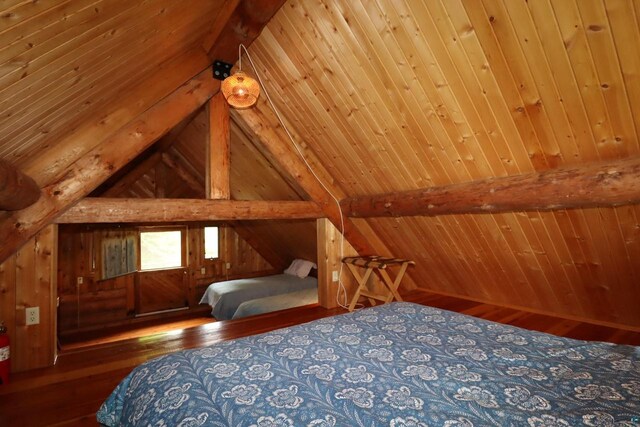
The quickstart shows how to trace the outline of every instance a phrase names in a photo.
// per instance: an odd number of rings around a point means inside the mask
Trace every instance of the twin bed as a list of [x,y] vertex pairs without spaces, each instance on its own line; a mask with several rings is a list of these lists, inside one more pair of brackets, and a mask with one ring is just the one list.
[[640,425],[640,347],[580,341],[525,330],[446,311],[409,303],[391,303],[263,334],[220,343],[213,346],[166,355],[141,365],[122,381],[98,412],[98,420],[105,425],[200,426],[421,426],[469,427],[474,426],[619,426],[630,427]]
[[228,320],[309,304],[317,302],[317,278],[309,276],[303,278],[286,273],[282,274],[244,279],[240,279],[214,283],[208,287],[200,302],[208,304],[212,307],[212,315],[218,320]]

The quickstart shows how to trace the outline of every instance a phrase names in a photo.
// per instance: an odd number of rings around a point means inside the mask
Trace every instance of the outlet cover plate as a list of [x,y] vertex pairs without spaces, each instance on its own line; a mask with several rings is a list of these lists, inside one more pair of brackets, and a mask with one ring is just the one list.
[[35,325],[40,323],[39,312],[39,307],[29,307],[25,309],[26,315],[26,325]]
[[332,280],[333,282],[337,282],[339,279],[339,272],[337,271],[332,271]]

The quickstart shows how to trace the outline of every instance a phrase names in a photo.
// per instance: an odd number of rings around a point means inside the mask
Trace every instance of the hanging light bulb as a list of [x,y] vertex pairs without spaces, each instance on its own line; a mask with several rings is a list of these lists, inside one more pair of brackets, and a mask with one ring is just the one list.
[[240,69],[240,70],[225,79],[222,83],[221,88],[223,95],[231,107],[238,109],[244,109],[252,107],[257,102],[260,92],[260,88],[258,82],[249,76]]

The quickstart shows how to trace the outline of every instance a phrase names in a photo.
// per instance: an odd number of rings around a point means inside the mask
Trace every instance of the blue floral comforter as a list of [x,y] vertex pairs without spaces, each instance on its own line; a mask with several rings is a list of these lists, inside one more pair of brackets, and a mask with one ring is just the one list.
[[410,303],[392,303],[385,305],[199,349],[179,352],[161,357],[139,366],[117,387],[98,412],[98,421],[109,426],[132,425],[159,426],[324,426],[437,426],[458,427],[481,426],[603,426],[630,427],[640,425],[640,348],[560,338]]

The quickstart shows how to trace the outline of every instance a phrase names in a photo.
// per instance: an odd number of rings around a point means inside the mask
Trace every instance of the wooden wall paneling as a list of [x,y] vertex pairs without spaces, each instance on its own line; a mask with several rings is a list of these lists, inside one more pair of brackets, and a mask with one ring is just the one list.
[[[534,77],[538,75],[538,70],[542,68],[542,75],[546,75],[548,66],[551,83],[557,90],[574,137],[579,148],[581,159],[586,161],[606,158],[606,153],[601,153],[602,147],[596,143],[580,94],[579,86],[573,73],[566,72],[572,68],[565,46],[565,42],[559,28],[560,23],[556,21],[556,25],[550,25],[552,16],[555,17],[554,10],[548,2],[526,5],[515,2],[504,2],[511,21],[518,24],[513,26],[519,36],[522,48],[532,69]],[[524,42],[524,40],[535,40],[533,43]],[[544,88],[542,84],[538,82],[537,87]],[[564,137],[561,141],[571,140]],[[551,100],[546,101],[550,104]]]
[[[500,62],[502,55],[496,51],[493,38],[482,39],[461,2],[442,2],[445,8],[460,42],[475,73],[498,124],[512,153],[512,158],[503,158],[503,162],[515,161],[520,171],[544,169],[549,167],[546,157],[546,150],[536,136],[529,118],[524,114],[519,114],[518,108],[522,106],[522,100],[514,86],[513,79],[505,64]],[[490,26],[490,21],[485,17],[481,21]],[[552,153],[557,150],[551,145],[548,152]]]
[[[588,45],[586,51],[591,53],[597,79],[594,83],[594,89],[600,92],[603,99],[611,127],[611,133],[609,143],[620,158],[638,152],[640,145],[632,111],[620,64],[617,48],[613,38],[612,27],[603,2],[593,3],[576,2],[583,26]],[[633,37],[626,42],[633,43]],[[587,104],[590,109],[592,104]]]
[[608,272],[602,278],[598,285],[607,296],[609,320],[615,323],[626,323],[634,318],[624,318],[638,308],[637,304],[640,300],[636,294],[628,294],[624,291],[620,292],[629,283],[633,283],[633,272],[631,266],[627,260],[627,254],[624,242],[620,233],[618,222],[615,215],[615,211],[611,208],[601,208],[597,209],[588,209],[583,211],[592,242],[600,260],[602,270]]
[[[587,34],[592,31],[583,24],[576,2],[572,1],[567,3],[557,2],[553,3],[553,7],[564,42],[568,47],[566,51],[578,86],[586,114],[601,155],[606,158],[618,158],[626,154],[626,148],[615,141],[611,122],[612,118],[608,114],[598,73],[587,38]],[[609,55],[602,55],[604,60]],[[606,79],[601,82],[606,84]],[[615,82],[610,82],[613,86]]]
[[574,260],[579,270],[583,270],[588,279],[583,284],[583,288],[582,292],[591,296],[598,304],[594,306],[591,314],[594,318],[605,319],[609,317],[611,304],[609,300],[609,296],[606,291],[601,285],[607,282],[607,274],[603,269],[596,247],[597,244],[602,244],[605,242],[592,242],[590,230],[583,212],[575,210],[567,210],[566,215],[572,226],[575,234],[575,239],[580,251],[578,255]]
[[[310,80],[303,77],[313,75],[312,73],[299,73],[294,70],[288,70],[283,73],[283,78],[288,81],[294,76],[301,75],[297,80],[305,83],[300,85],[300,96],[310,101],[298,104],[301,100],[286,95],[286,91],[281,90],[281,99],[276,98],[275,102],[278,107],[290,121],[295,120],[295,124],[314,124],[313,130],[299,131],[299,134],[317,134],[319,129],[323,129],[318,117],[313,114],[304,114],[303,118],[298,118],[298,114],[304,113],[306,104],[312,103],[319,115],[324,120],[330,119],[334,124],[326,129],[326,145],[321,148],[322,152],[326,154],[332,159],[333,167],[327,167],[334,175],[337,182],[349,183],[357,190],[376,180],[371,171],[377,168],[385,168],[386,162],[378,162],[372,160],[368,151],[362,153],[356,152],[360,146],[357,132],[353,129],[347,127],[342,121],[332,120],[335,115],[349,117],[349,111],[355,112],[362,104],[348,104],[351,110],[342,112],[337,107],[343,103],[330,100],[335,93],[353,93],[355,90],[340,87],[339,82],[331,81],[335,86],[315,89],[306,86],[306,82]],[[254,59],[260,64],[269,64],[273,61],[280,61],[285,58],[268,56],[266,51],[254,51]],[[319,62],[324,58],[320,56],[314,57],[310,52],[308,56],[296,64],[314,64],[321,69],[331,70],[330,66]],[[329,141],[345,140],[344,151],[342,156],[332,150]],[[279,35],[287,36],[283,31],[279,34],[266,30],[257,42],[258,46],[264,41]],[[362,181],[342,175],[345,171],[359,170],[363,175]],[[295,41],[290,39],[280,42],[271,42],[295,46]],[[263,107],[259,100],[258,106],[260,110],[267,109],[266,105]],[[270,75],[276,75],[278,70],[270,70]],[[279,87],[285,86],[281,82]],[[306,36],[302,33],[299,37]],[[359,125],[355,122],[354,127]],[[300,137],[295,140],[301,141]],[[279,18],[277,14],[275,21]]]
[[[539,247],[536,255],[545,262],[541,265],[543,271],[550,272],[550,285],[555,291],[559,307],[555,312],[567,311],[579,317],[587,316],[589,310],[585,308],[585,299],[579,297],[580,291],[578,287],[577,275],[572,271],[571,264],[561,253],[564,243],[559,234],[554,237],[548,228],[542,212],[528,212],[525,218],[524,214],[518,216],[523,228],[528,227],[532,229],[531,233],[538,241]],[[556,222],[552,214],[548,220],[552,222]],[[558,223],[549,225],[554,227]]]
[[[639,14],[632,8],[635,2],[623,0],[617,1],[607,1],[604,5],[609,23],[609,28],[612,34],[618,61],[622,74],[622,83],[627,95],[627,100],[630,105],[635,126],[636,135],[640,127],[640,56],[637,52],[637,47],[640,43],[640,23],[638,19]],[[636,145],[640,142],[636,136]],[[630,143],[630,141],[622,141],[622,143]],[[639,5],[635,4],[637,11]]]
[[275,165],[267,159],[234,120],[231,124],[231,166],[230,170],[232,186],[231,190],[233,198],[237,200],[298,200],[306,198],[306,194],[295,181],[282,175]]
[[[204,186],[199,176],[194,175],[188,166],[183,166],[184,162],[182,158],[169,153],[163,153],[162,159],[165,164],[179,179],[179,180],[173,179],[171,183],[179,188],[172,190],[167,193],[173,198],[183,197],[188,198],[204,198]],[[183,189],[186,185],[188,188],[183,191],[179,191],[179,189]]]
[[[17,372],[54,365],[56,346],[55,322],[56,276],[56,267],[54,263],[57,259],[56,253],[57,247],[57,225],[51,225],[44,229],[22,247],[16,254],[15,268],[16,266],[15,285],[16,304],[14,308],[16,315],[15,322],[15,333],[12,344],[12,371]],[[26,307],[39,307],[40,315],[40,324],[26,326]]]
[[[493,34],[504,57],[508,61],[506,65],[513,78],[523,104],[516,107],[514,114],[527,115],[534,128],[535,135],[530,136],[537,138],[544,149],[544,155],[550,168],[568,162],[577,162],[581,156],[561,102],[557,102],[559,95],[547,63],[538,58],[545,56],[541,53],[541,46],[535,33],[528,32],[524,39],[518,35],[503,2],[485,1],[481,3],[466,3],[465,8],[474,22],[474,27],[483,38],[483,44],[494,43],[489,32]],[[533,54],[527,56],[520,44],[520,39],[527,49],[531,43],[539,55],[534,58]],[[521,26],[530,31],[532,24],[530,16]]]
[[517,255],[523,261],[524,269],[529,281],[540,301],[541,306],[546,307],[553,312],[559,311],[561,306],[571,307],[571,314],[575,315],[580,313],[573,311],[576,307],[568,300],[557,282],[546,253],[541,246],[537,236],[525,212],[515,212],[498,216],[500,220],[504,220],[507,228],[517,244]]
[[[120,84],[116,84],[117,80],[117,76],[124,77],[125,81],[131,82],[132,75],[142,80],[142,75],[136,73],[147,70],[147,75],[151,69],[144,66],[152,67],[152,64],[158,65],[164,59],[170,58],[171,54],[175,52],[176,47],[181,46],[180,41],[176,36],[175,43],[167,48],[160,51],[164,55],[168,55],[155,60],[149,60],[146,57],[155,51],[145,46],[138,47],[139,52],[133,51],[137,56],[136,61],[121,60],[125,64],[135,64],[139,63],[144,64],[143,67],[137,67],[128,71],[127,66],[121,66],[114,69],[118,61],[117,56],[127,52],[127,47],[133,48],[137,44],[133,43],[129,43],[125,40],[120,41],[124,46],[115,46],[116,54],[109,56],[105,55],[105,50],[107,50],[103,45],[101,50],[99,46],[93,48],[97,49],[98,59],[104,61],[109,60],[106,64],[106,68],[98,66],[90,56],[91,51],[80,55],[81,60],[90,61],[87,64],[83,63],[76,65],[83,70],[87,69],[90,72],[103,71],[109,74],[105,76],[98,76],[96,81],[93,82],[89,79],[82,79],[82,84],[89,80],[87,83],[93,83],[93,90],[104,89],[110,90],[113,95],[114,90],[122,89]],[[55,117],[64,117],[68,120],[74,116],[64,109],[74,106],[68,103],[64,107],[56,106],[58,107],[42,105],[39,104],[31,105],[29,110],[33,113],[27,117],[34,119],[40,117],[39,108],[55,114],[50,119],[46,119],[51,123]],[[50,88],[49,92],[56,92],[55,98],[42,98],[47,100],[52,99],[58,102],[65,99],[69,96],[79,96],[82,92],[82,96],[89,96],[92,92],[88,90],[77,92],[75,87],[70,88],[76,92],[72,92],[71,95],[64,95],[58,92],[66,88],[63,84],[62,86]],[[55,74],[46,76],[37,83],[42,83],[47,82],[53,85],[57,81],[52,79],[57,76]],[[94,84],[106,79],[111,79],[113,84],[109,85]],[[14,125],[12,132],[17,132],[21,129],[14,120]],[[52,125],[39,124],[40,128],[45,127],[51,132]],[[14,110],[12,114],[17,117],[24,117],[24,115]],[[92,102],[99,106],[98,97],[94,95]],[[31,124],[24,124],[26,130],[35,126],[31,121]],[[148,27],[148,31],[155,31],[153,23]],[[141,33],[137,40],[146,40]],[[118,37],[121,32],[114,32],[110,37],[115,33]],[[83,100],[79,105],[86,105]],[[10,139],[17,142],[17,138]],[[72,62],[67,59],[65,63]],[[128,72],[130,78],[126,78]],[[163,27],[167,27],[166,22]],[[64,66],[59,68],[66,69]],[[180,24],[177,21],[175,25]],[[69,80],[73,82],[78,80]]]
[[[492,292],[487,287],[487,283],[483,278],[488,276],[491,271],[486,261],[482,262],[482,258],[478,250],[482,247],[475,242],[468,242],[473,238],[474,234],[466,234],[462,232],[461,218],[455,216],[451,218],[442,217],[435,218],[433,230],[437,233],[434,241],[438,242],[441,241],[448,245],[452,246],[453,254],[449,258],[449,262],[459,271],[464,273],[466,280],[473,284],[482,298],[488,298]],[[415,229],[419,229],[421,222],[415,219],[410,219],[414,224]],[[505,293],[509,294],[509,287],[507,284]],[[490,260],[490,257],[485,254],[484,260]]]
[[[347,306],[355,291],[357,285],[347,269],[342,267],[341,256],[354,256],[358,254],[349,244],[345,238],[343,249],[345,253],[341,254],[340,232],[336,228],[328,219],[318,219],[316,224],[317,232],[318,296],[319,303],[322,307],[329,308],[334,308],[341,304]],[[333,281],[333,272],[339,272],[339,279],[344,286],[346,293],[338,292],[338,282]]]
[[[397,151],[400,144],[385,146],[386,150],[373,149],[391,134],[388,126],[392,126],[393,122],[373,117],[371,110],[359,107],[366,105],[377,106],[380,102],[377,91],[367,78],[350,80],[331,79],[329,87],[333,100],[327,103],[332,110],[332,115],[345,129],[344,134],[351,134],[355,141],[352,146],[356,154],[347,158],[347,162],[362,162],[357,169],[367,172],[376,165],[383,170],[391,167],[397,174],[384,180],[378,180],[379,185],[388,186],[390,180],[400,180],[404,183],[411,182],[412,178],[403,164]],[[297,32],[300,38],[313,37],[320,55],[313,59],[321,64],[323,70],[330,70],[334,73],[343,73],[348,70],[352,73],[362,73],[354,55],[345,55],[338,60],[335,48],[348,49],[343,38],[335,36],[336,23],[333,16],[329,22],[317,19],[307,11],[307,4],[291,10],[297,10],[299,19],[311,26],[314,32],[305,34],[305,29],[293,21],[288,23],[292,32]],[[372,149],[367,149],[358,142],[368,140],[367,135],[374,135],[374,139],[369,141]],[[418,167],[414,157],[406,159],[406,162]],[[346,128],[344,121],[335,116],[350,118]],[[350,51],[357,54],[358,49]]]
[[[16,265],[16,256],[14,255],[9,258],[0,264],[0,322],[3,322],[7,329],[7,333],[11,341],[15,342],[17,338],[17,315],[16,274],[17,270]],[[11,370],[15,372],[15,362],[12,362]]]
[[[524,82],[531,83],[531,76],[515,36],[508,22],[496,21],[495,16],[488,16],[482,2],[466,2],[462,8],[460,3],[455,5],[444,3],[450,13],[456,8],[455,16],[461,21],[456,24],[458,33],[464,38],[468,29],[472,27],[481,49],[485,54],[486,63],[495,78],[500,94],[504,97],[514,122],[533,165],[536,170],[544,169],[548,167],[557,167],[562,158],[570,158],[573,153],[562,151],[557,142],[535,84],[525,86]],[[469,21],[465,27],[462,11],[467,15]],[[498,8],[503,6],[495,2]]]
[[246,223],[238,221],[234,221],[228,225],[244,240],[266,260],[274,269],[283,270],[287,267],[289,260],[287,257],[283,256],[282,251],[277,249],[274,245],[274,239],[270,238],[265,238],[264,233],[256,232],[256,225],[253,221],[250,223]]
[[136,290],[136,314],[146,314],[166,310],[185,308],[189,307],[188,294],[187,271],[184,267],[170,270],[139,272],[137,275]]
[[154,182],[155,186],[154,197],[157,198],[166,198],[167,174],[167,170],[166,166],[162,161],[156,164],[154,171]]
[[[420,267],[429,273],[421,276],[427,278],[427,283],[420,283],[421,288],[436,284],[449,288],[453,288],[452,292],[462,292],[460,277],[464,277],[463,272],[457,269],[449,246],[436,247],[440,250],[433,250],[440,240],[434,232],[430,222],[422,227],[411,230],[404,225],[416,222],[411,218],[400,218],[387,221],[377,221],[378,226],[375,228],[379,235],[388,245],[392,256],[414,260]],[[413,274],[414,268],[408,270],[408,274]],[[402,283],[400,287],[401,292],[405,289]]]
[[[419,117],[415,119],[417,123],[408,123],[407,129],[415,133],[414,137],[409,139],[414,150],[424,144],[416,144],[412,139],[429,141],[429,148],[439,142],[436,150],[430,150],[424,159],[435,156],[444,169],[437,182],[459,181],[491,173],[479,145],[466,141],[474,135],[462,118],[460,108],[452,98],[446,86],[446,78],[437,67],[432,66],[434,60],[431,49],[419,35],[420,30],[406,4],[391,5],[388,1],[384,6],[384,13],[380,10],[372,10],[373,6],[367,7],[372,18],[359,20],[363,26],[370,26],[369,30],[359,35],[359,40],[366,40],[366,34],[375,27],[380,29],[380,37],[375,37],[376,51],[385,52],[380,56],[381,66],[378,70],[393,70],[394,74],[390,80],[395,85],[398,92],[407,91],[402,100],[411,100],[411,95],[419,98],[405,107],[410,112],[424,112],[435,134],[417,133],[423,120]],[[406,78],[414,72],[422,77],[413,81]],[[433,165],[426,167],[431,172]],[[421,158],[422,163],[429,164]],[[413,55],[413,51],[421,53]],[[406,80],[401,87],[402,80]]]
[[[511,153],[504,145],[501,134],[495,121],[491,116],[492,110],[480,96],[472,96],[476,94],[484,94],[483,90],[474,76],[472,66],[465,60],[465,54],[460,45],[457,34],[453,33],[444,18],[430,16],[440,13],[437,8],[441,6],[435,3],[431,6],[436,9],[431,11],[421,8],[415,9],[415,15],[421,24],[424,34],[439,34],[442,30],[446,35],[431,37],[425,42],[429,48],[433,59],[446,77],[442,83],[446,88],[452,92],[452,100],[458,103],[459,118],[468,122],[478,144],[483,147],[483,156],[474,156],[475,163],[481,162],[483,157],[487,159],[490,173],[495,176],[505,174],[509,171],[513,172],[516,165]],[[467,139],[468,143],[474,143],[474,140]]]
[[[364,99],[364,104],[375,108],[359,109],[352,116],[368,121],[371,130],[383,138],[376,138],[377,152],[380,157],[371,161],[391,165],[399,163],[403,170],[403,188],[410,188],[418,182],[433,179],[429,176],[432,171],[439,171],[439,165],[430,164],[433,151],[428,149],[431,144],[411,144],[415,138],[408,135],[408,128],[419,134],[418,138],[435,142],[439,139],[431,125],[431,121],[417,120],[413,115],[430,106],[428,102],[416,100],[416,96],[423,95],[419,83],[405,78],[412,59],[405,57],[401,47],[394,42],[394,36],[401,31],[392,34],[378,10],[371,10],[376,7],[370,3],[368,10],[361,9],[363,13],[371,14],[369,19],[360,19],[347,22],[336,12],[332,25],[341,27],[343,31],[354,32],[358,37],[336,41],[340,33],[324,30],[329,46],[352,42],[344,47],[354,53],[352,58],[360,60],[345,63],[346,69],[363,73],[363,78],[353,80]],[[371,33],[376,35],[370,39],[375,47],[369,55],[364,54],[368,40],[362,37],[361,25],[376,29]],[[378,85],[396,90],[387,92],[387,97],[382,97],[376,89]],[[401,122],[397,122],[391,113],[395,109],[403,113]],[[389,144],[384,140],[391,136],[402,143]],[[351,7],[357,8],[354,15],[358,16],[360,5],[351,3]],[[399,176],[386,179],[400,179]],[[382,169],[379,174],[385,173]],[[380,180],[380,175],[375,178]]]

